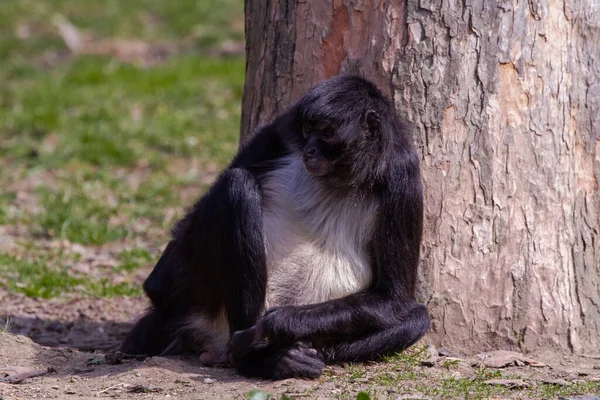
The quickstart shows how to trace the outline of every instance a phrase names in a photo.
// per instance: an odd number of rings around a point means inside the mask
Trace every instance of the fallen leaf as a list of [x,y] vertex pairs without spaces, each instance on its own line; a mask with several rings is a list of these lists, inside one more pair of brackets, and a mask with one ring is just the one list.
[[438,355],[441,356],[455,359],[454,358],[458,359],[462,358],[459,354],[447,348],[443,347],[442,347],[438,349]]
[[151,386],[137,385],[135,385],[126,390],[130,393],[152,393],[161,392],[162,390],[163,389]]
[[517,352],[501,350],[491,352],[478,354],[472,364],[472,366],[484,366],[492,368],[501,368],[509,366],[518,365],[545,366],[545,364],[537,362],[535,360]]
[[439,355],[438,351],[434,346],[430,344],[429,346],[428,344],[425,350],[425,354],[427,355],[427,358],[421,362],[421,366],[433,367],[438,360],[439,358],[438,353]]

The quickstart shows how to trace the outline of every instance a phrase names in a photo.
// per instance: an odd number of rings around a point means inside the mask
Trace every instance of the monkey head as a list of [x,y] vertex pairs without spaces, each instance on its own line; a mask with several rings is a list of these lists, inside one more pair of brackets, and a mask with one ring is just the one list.
[[312,89],[298,101],[293,112],[295,117],[293,127],[303,164],[307,172],[333,186],[372,187],[384,173],[386,146],[394,132],[395,111],[392,105],[373,84],[359,77],[336,77],[323,82]]

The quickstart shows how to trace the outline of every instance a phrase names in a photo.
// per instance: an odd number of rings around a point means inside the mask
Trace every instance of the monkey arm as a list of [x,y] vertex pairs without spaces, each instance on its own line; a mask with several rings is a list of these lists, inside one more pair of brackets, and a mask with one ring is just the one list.
[[365,291],[339,299],[317,304],[298,306],[290,306],[275,308],[258,322],[253,333],[255,340],[266,340],[267,345],[280,342],[307,341],[318,343],[329,343],[373,333],[385,328],[410,322],[413,310],[422,306],[411,299],[394,298],[374,291]]
[[223,279],[227,282],[224,286],[224,301],[231,333],[254,325],[262,312],[265,300],[267,280],[266,259],[262,231],[262,191],[258,180],[247,170],[240,168],[233,168],[226,172],[221,182],[222,196],[226,196],[224,207],[219,214],[223,235],[214,242],[226,245],[222,253]]
[[181,285],[188,287],[186,303],[214,316],[221,311],[226,311],[230,332],[245,329],[255,324],[263,310],[267,282],[266,261],[262,231],[262,192],[258,179],[244,167],[226,169],[209,191],[196,205],[183,224],[182,240],[186,242],[187,251],[185,257],[187,264],[180,279]]

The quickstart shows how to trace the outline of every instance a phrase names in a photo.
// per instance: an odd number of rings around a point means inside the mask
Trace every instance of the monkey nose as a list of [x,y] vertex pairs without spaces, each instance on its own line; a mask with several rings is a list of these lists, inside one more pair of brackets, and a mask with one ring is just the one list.
[[305,159],[309,159],[311,158],[315,155],[316,151],[316,149],[312,148],[305,151],[304,152],[304,157]]

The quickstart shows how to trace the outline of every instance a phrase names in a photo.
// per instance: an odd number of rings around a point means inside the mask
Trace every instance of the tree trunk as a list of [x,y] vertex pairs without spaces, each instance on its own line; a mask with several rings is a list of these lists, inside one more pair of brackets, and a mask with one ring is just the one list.
[[421,154],[426,207],[419,299],[428,304],[433,323],[428,340],[472,352],[494,348],[531,350],[549,345],[583,353],[599,351],[600,339],[600,3],[595,0],[378,0],[246,0],[247,71],[242,118],[242,138],[296,100],[305,90],[322,79],[341,73],[357,73],[374,81],[394,101],[401,116],[414,124],[414,138]]

